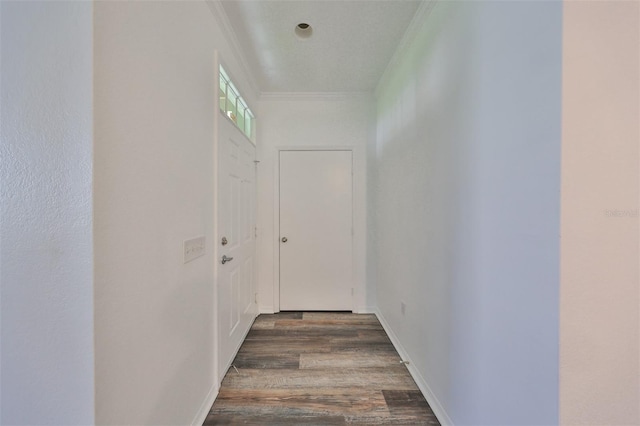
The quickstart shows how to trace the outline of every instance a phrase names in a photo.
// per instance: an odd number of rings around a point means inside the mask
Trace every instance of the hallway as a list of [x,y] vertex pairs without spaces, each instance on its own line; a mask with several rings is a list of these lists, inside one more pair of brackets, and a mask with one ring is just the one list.
[[260,315],[253,325],[233,364],[224,378],[219,395],[206,420],[204,425],[253,424],[267,425],[310,424],[334,425],[351,424],[384,424],[439,425],[438,421],[401,360],[375,315],[360,315],[348,313],[310,312],[284,312],[271,315]]
[[[203,425],[214,405],[215,421],[226,422],[240,413],[280,422],[284,413],[324,417],[336,423],[386,421],[403,412],[417,386],[442,425],[640,425],[640,166],[640,0],[584,1],[311,0],[81,1],[0,1],[0,425]],[[322,167],[347,200],[338,240],[323,231],[310,239],[296,229],[319,231],[319,218],[330,210],[304,202],[312,214],[290,214],[287,201],[312,192],[302,176],[309,169],[301,159],[288,169],[287,152],[349,151],[339,174]],[[340,306],[288,305],[288,289],[317,302],[292,272],[305,265],[288,255],[303,253],[318,263],[317,274],[341,268]],[[258,314],[313,310],[354,311],[354,320],[317,320],[310,313],[289,321],[260,317],[235,363],[238,371],[229,368]],[[353,389],[364,393],[342,412],[338,400]],[[267,402],[243,407],[244,392],[268,396]],[[380,322],[406,367],[396,358],[372,315]],[[316,385],[308,400],[306,382]],[[363,379],[376,379],[371,392]],[[308,250],[296,244],[313,242]]]

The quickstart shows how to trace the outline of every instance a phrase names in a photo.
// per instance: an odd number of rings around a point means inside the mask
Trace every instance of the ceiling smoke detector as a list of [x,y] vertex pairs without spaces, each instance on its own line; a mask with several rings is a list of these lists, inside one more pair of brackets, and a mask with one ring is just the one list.
[[300,38],[305,39],[310,37],[312,33],[312,27],[307,23],[303,22],[298,24],[295,28],[295,34]]

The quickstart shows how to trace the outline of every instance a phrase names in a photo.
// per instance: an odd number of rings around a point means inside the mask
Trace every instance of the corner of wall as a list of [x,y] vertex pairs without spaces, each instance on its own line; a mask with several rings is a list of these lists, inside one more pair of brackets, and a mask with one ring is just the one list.
[[93,2],[0,2],[1,60],[0,108],[2,115],[0,154],[1,209],[0,288],[1,297],[0,398],[2,424],[93,424],[95,420],[94,330],[93,311],[94,284],[93,217],[92,108]]
[[561,187],[560,370],[559,391],[560,423],[566,425],[621,425],[640,424],[640,335],[639,254],[640,210],[639,196],[640,84],[640,3],[633,1],[590,2],[565,0],[563,4],[562,165]]

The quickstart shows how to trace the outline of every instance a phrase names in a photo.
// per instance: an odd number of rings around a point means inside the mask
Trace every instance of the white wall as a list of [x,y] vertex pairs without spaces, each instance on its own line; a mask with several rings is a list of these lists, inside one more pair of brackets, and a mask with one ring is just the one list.
[[372,100],[369,96],[355,95],[320,95],[296,96],[283,94],[282,96],[265,96],[260,103],[260,116],[258,122],[258,193],[258,260],[259,306],[260,312],[274,312],[278,295],[277,272],[277,239],[274,218],[277,213],[275,202],[278,148],[313,147],[353,147],[354,161],[354,282],[356,290],[354,308],[358,312],[371,311],[375,305],[375,290],[368,283],[366,260],[367,250],[367,202],[366,185],[368,141],[372,138],[370,126],[373,121]]
[[[214,86],[216,75],[214,51],[218,49],[225,64],[245,95],[252,101],[244,76],[219,26],[204,2],[96,2],[95,7],[95,233],[96,421],[100,424],[187,424],[201,422],[216,393],[214,333],[214,214],[215,136],[214,119],[218,106]],[[200,235],[206,236],[207,255],[183,265],[182,241]]]
[[639,341],[640,337],[638,224],[640,113],[640,6],[638,2],[592,2],[564,1],[563,72],[562,214],[561,279],[561,329],[560,420],[565,425],[623,425],[640,424],[640,400]]
[[92,424],[94,420],[93,276],[92,218],[92,4],[88,2],[4,2],[0,3],[1,25],[1,71],[0,90],[1,112],[1,203],[2,208],[0,265],[1,377],[0,424],[49,424],[53,425]]
[[[377,200],[377,233],[378,303],[380,315],[409,359],[420,384],[444,423],[482,425],[553,424],[558,422],[558,342],[560,138],[561,4],[548,2],[439,2],[389,73],[381,81],[378,92],[377,175],[373,181]],[[401,302],[406,303],[406,313],[401,315]]]

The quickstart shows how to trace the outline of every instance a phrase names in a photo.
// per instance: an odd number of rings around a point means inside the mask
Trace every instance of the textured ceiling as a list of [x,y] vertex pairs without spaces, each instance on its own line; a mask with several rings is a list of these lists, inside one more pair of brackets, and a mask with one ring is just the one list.
[[[241,48],[262,92],[356,92],[373,90],[386,67],[420,4],[421,0],[222,0],[221,4],[229,20]],[[301,40],[294,32],[296,25],[301,22],[309,23],[313,29],[312,37]]]

